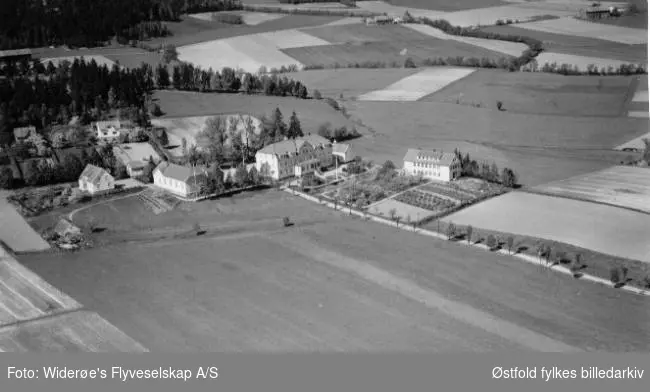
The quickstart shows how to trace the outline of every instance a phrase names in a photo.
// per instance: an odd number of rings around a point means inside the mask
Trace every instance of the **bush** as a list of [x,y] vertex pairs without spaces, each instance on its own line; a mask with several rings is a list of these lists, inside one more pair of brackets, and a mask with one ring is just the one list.
[[491,234],[487,237],[487,242],[486,244],[490,250],[491,250],[495,249],[497,245],[497,241],[495,236]]
[[610,274],[610,280],[612,284],[618,284],[620,281],[620,276],[619,269],[616,267],[611,267],[609,272]]
[[322,96],[319,90],[314,90],[313,93],[313,98],[317,100],[323,99],[322,98]]

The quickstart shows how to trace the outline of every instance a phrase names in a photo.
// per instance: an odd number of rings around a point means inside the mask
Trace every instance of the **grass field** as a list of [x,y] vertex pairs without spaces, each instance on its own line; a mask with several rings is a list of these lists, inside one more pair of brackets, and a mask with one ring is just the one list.
[[525,29],[553,33],[591,38],[595,38],[625,44],[648,44],[647,30],[629,28],[588,22],[572,18],[560,18],[558,19],[546,20],[521,24],[517,26]]
[[[504,56],[503,54],[461,42],[431,38],[406,27],[398,25],[377,26],[353,25],[331,27],[319,31],[307,30],[312,34],[322,37],[330,35],[333,42],[344,40],[349,43],[336,44],[329,46],[318,46],[287,49],[282,51],[304,65],[325,66],[344,65],[367,62],[381,62],[389,65],[394,62],[401,66],[409,56],[418,63],[430,58],[441,57],[446,58],[450,56],[475,57],[497,59]],[[340,35],[339,31],[358,30],[362,32],[357,36],[353,33]],[[366,34],[372,36],[368,40]],[[402,54],[406,48],[406,54]]]
[[[650,215],[643,214],[610,206],[556,197],[519,192],[512,192],[472,206],[446,217],[444,221],[450,221],[465,226],[467,225],[509,233],[513,233],[567,243],[606,254],[650,263],[650,242],[646,241],[647,235],[646,231],[650,224]],[[520,219],[511,219],[514,215]]]
[[90,57],[96,57],[103,60],[101,61],[110,65],[111,62],[115,62],[125,67],[130,68],[139,67],[143,62],[155,66],[160,62],[161,58],[159,54],[145,51],[141,49],[129,47],[103,47],[98,48],[66,50],[62,48],[41,48],[35,49],[34,56],[41,59],[52,58],[59,58],[84,57],[88,62]]
[[528,49],[527,45],[520,43],[487,39],[469,37],[455,36],[444,33],[443,31],[427,25],[421,24],[408,24],[407,27],[419,32],[438,39],[450,40],[472,45],[503,54],[508,56],[519,57],[524,51]]
[[[508,2],[497,0],[437,0],[433,1],[425,0],[386,0],[382,2],[393,6],[408,9],[409,11],[413,8],[424,10],[449,11],[465,10],[486,7],[501,5]],[[366,3],[382,3],[378,1],[365,1],[357,3],[359,7]]]
[[626,207],[650,213],[650,170],[644,168],[621,166],[617,166],[605,170],[554,182],[536,187],[532,190],[554,195],[572,197]]
[[442,89],[451,84],[457,83],[467,76],[472,74],[476,70],[465,68],[443,68],[437,67],[425,69],[387,86],[383,89],[377,90],[358,96],[357,99],[361,101],[416,101],[424,97]]
[[[598,20],[597,23],[608,25],[624,27],[628,28],[632,28],[648,30],[648,12],[646,11],[641,13],[633,15],[627,15],[622,17],[616,18]],[[647,1],[645,4],[647,8]]]
[[[262,195],[247,195],[191,206],[221,217],[215,227],[238,226],[240,230],[223,236],[188,239],[177,241],[123,244],[66,255],[28,255],[22,261],[154,351],[487,351],[500,350],[571,351],[576,350],[649,351],[646,300],[596,285],[542,272],[537,268],[509,258],[349,218],[287,194],[270,191]],[[288,230],[281,227],[281,216],[289,215],[296,226]],[[117,221],[129,211],[112,214]]]
[[444,19],[456,26],[466,27],[471,26],[482,26],[495,25],[498,20],[503,20],[510,19],[514,21],[518,20],[521,22],[529,20],[532,18],[543,16],[563,16],[574,15],[575,11],[565,9],[564,7],[554,7],[548,4],[537,7],[527,5],[529,4],[512,4],[501,6],[478,8],[448,13],[444,15]]
[[407,148],[433,148],[451,151],[457,148],[472,155],[476,159],[494,161],[501,167],[509,167],[516,171],[522,184],[533,186],[599,170],[621,162],[629,153],[612,151],[613,147],[647,132],[647,120],[624,118],[550,116],[501,112],[492,105],[488,108],[477,108],[449,103],[425,102],[403,102],[398,105],[388,102],[347,101],[345,105],[350,116],[364,125],[368,132],[361,130],[366,136],[351,142],[357,154],[380,163],[388,159],[400,165]]
[[400,222],[402,225],[407,224],[409,218],[413,221],[420,221],[436,213],[436,212],[398,201],[392,198],[388,198],[372,205],[368,210],[368,212],[391,220],[391,210],[395,208],[395,213],[397,217],[400,217]]
[[630,63],[647,63],[648,53],[647,45],[643,44],[633,45],[623,45],[614,42],[598,39],[595,37],[584,37],[562,34],[558,31],[547,32],[525,29],[520,27],[510,26],[490,26],[480,29],[485,31],[511,35],[524,36],[530,37],[542,41],[546,50],[552,53],[556,53],[595,58],[603,58],[624,61]]
[[322,40],[311,35],[297,30],[283,30],[269,33],[248,35],[185,46],[178,48],[179,59],[206,68],[220,69],[224,67],[241,68],[247,72],[257,72],[261,66],[265,66],[269,69],[299,64],[296,60],[279,51],[283,49],[329,45],[329,42]]
[[[280,18],[285,15],[279,14],[275,14],[258,12],[236,11],[229,11],[228,14],[236,14],[242,16],[243,24],[253,26]],[[193,14],[189,14],[186,16],[193,18],[203,21],[212,22],[213,18],[214,12],[205,12],[203,13]]]
[[285,121],[289,120],[292,112],[296,111],[305,134],[309,132],[316,133],[319,125],[329,121],[333,127],[352,126],[353,124],[341,114],[322,101],[312,100],[303,100],[285,97],[270,97],[254,95],[232,94],[209,94],[167,91],[157,91],[156,96],[165,115],[161,119],[177,117],[206,116],[221,114],[228,114],[244,112],[258,118],[264,115],[269,116],[278,107],[284,115]]
[[364,10],[381,14],[386,13],[392,16],[403,16],[406,10],[414,16],[429,17],[427,18],[436,19],[441,17],[446,13],[439,10],[434,10],[428,7],[416,7],[411,5],[407,8],[398,3],[390,4],[384,1],[360,1],[356,3],[357,7]]
[[155,39],[146,41],[153,45],[169,43],[178,47],[220,39],[231,38],[246,35],[293,29],[314,26],[319,26],[342,19],[341,17],[327,16],[303,15],[283,15],[282,17],[264,22],[253,26],[243,25],[233,25],[199,20],[195,18],[187,17],[180,22],[172,22],[166,23],[167,27],[172,31],[173,36]]
[[[169,140],[168,149],[174,156],[182,156],[182,139],[185,138],[188,146],[195,145],[200,146],[200,142],[197,142],[196,138],[197,134],[205,129],[207,120],[216,117],[222,117],[226,124],[228,131],[233,121],[238,121],[236,131],[241,134],[243,141],[246,133],[242,133],[245,129],[245,122],[249,115],[244,114],[240,115],[234,115],[184,117],[157,119],[151,120],[152,125],[166,128]],[[254,133],[259,134],[261,124],[259,118],[251,117],[254,127]],[[231,143],[228,139],[224,143]]]
[[323,96],[327,96],[339,98],[341,94],[346,98],[355,97],[383,87],[391,84],[416,73],[421,72],[421,69],[405,68],[354,69],[342,68],[340,69],[332,69],[303,71],[291,74],[291,77],[300,81],[310,88],[311,91],[315,90],[319,90]]
[[543,73],[514,73],[498,70],[485,70],[481,69],[468,76],[433,94],[421,99],[421,101],[456,102],[467,104],[478,104],[487,108],[495,108],[496,101],[502,101],[504,109],[509,113],[523,113],[577,117],[588,116],[596,116],[613,117],[626,115],[626,100],[633,82],[634,77],[619,77],[567,76]]

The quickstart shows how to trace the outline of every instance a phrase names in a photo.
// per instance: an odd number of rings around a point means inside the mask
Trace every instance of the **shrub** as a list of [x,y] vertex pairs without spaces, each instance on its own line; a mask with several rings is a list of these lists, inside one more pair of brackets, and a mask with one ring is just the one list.
[[618,284],[620,281],[620,276],[619,269],[616,267],[611,267],[609,271],[610,275],[610,280],[612,284]]
[[317,100],[323,99],[322,98],[322,96],[319,90],[314,90],[313,93],[313,98]]
[[497,245],[497,241],[495,236],[491,234],[487,237],[487,242],[486,244],[490,250],[493,250]]

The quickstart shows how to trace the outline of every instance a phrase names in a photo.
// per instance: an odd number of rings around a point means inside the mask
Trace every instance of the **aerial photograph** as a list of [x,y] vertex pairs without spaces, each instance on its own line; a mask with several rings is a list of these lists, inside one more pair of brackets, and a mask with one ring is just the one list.
[[648,100],[648,0],[607,1],[581,0],[0,0],[0,352],[181,352],[260,353],[359,352],[369,353],[582,352],[650,353],[650,112]]

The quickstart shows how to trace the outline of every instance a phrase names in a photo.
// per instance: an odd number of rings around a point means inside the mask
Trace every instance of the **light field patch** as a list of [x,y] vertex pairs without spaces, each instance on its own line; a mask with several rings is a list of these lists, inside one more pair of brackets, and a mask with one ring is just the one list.
[[606,205],[558,197],[541,195],[514,191],[474,205],[448,216],[443,220],[463,226],[472,225],[473,227],[528,236],[561,242],[609,255],[650,263],[650,241],[647,241],[647,229],[650,225],[650,215],[644,214]]
[[632,102],[648,102],[648,90],[638,90],[635,94],[632,100]]
[[[444,19],[456,26],[466,27],[479,25],[484,26],[496,24],[498,20],[504,20],[509,19],[522,22],[537,17],[546,15],[557,16],[566,16],[575,14],[575,12],[564,9],[557,9],[556,7],[540,8],[531,8],[518,5],[508,5],[510,6],[489,7],[448,13],[444,15]],[[522,27],[525,23],[516,25]]]
[[55,67],[58,67],[62,62],[67,61],[71,63],[76,59],[80,59],[82,58],[88,63],[94,60],[100,66],[105,65],[110,68],[116,63],[102,55],[89,55],[87,56],[70,56],[60,57],[44,58],[40,60],[42,64],[46,65],[51,61]]
[[576,65],[580,71],[586,71],[588,66],[591,64],[596,66],[600,69],[612,67],[612,68],[616,69],[622,65],[626,65],[630,63],[618,60],[583,56],[559,53],[547,52],[543,52],[535,58],[539,69],[546,64],[552,65],[550,64],[556,63],[559,68],[563,64],[567,64],[572,68]]
[[395,213],[403,222],[407,222],[409,216],[415,222],[417,219],[422,220],[436,213],[432,211],[398,201],[391,198],[388,198],[370,206],[368,210],[371,214],[375,214],[385,218],[391,218],[391,209],[395,209]]
[[455,41],[477,46],[500,53],[516,57],[520,56],[522,52],[528,49],[527,45],[520,43],[487,39],[468,37],[455,36],[447,34],[443,31],[427,25],[421,24],[406,24],[405,26],[423,34],[439,39]]
[[329,45],[330,43],[301,31],[292,29],[275,32],[248,35],[213,41],[180,47],[178,51],[180,60],[190,62],[203,68],[221,69],[225,67],[240,68],[247,72],[257,72],[262,65],[269,69],[292,65],[303,66],[300,62],[282,52],[281,49],[295,48],[306,46],[316,46]]
[[381,14],[385,13],[391,16],[403,16],[407,10],[413,17],[426,17],[430,19],[438,19],[443,18],[446,12],[432,10],[413,8],[409,7],[395,6],[382,1],[360,1],[356,3],[357,7],[364,10]]
[[[619,150],[623,151],[628,150],[635,150],[642,151],[645,146],[643,139],[650,139],[650,131],[648,133],[638,137],[625,143],[615,147],[615,150]],[[648,117],[648,112],[628,112],[628,116],[633,117],[640,117],[638,118]],[[638,115],[633,115],[635,113]]]
[[358,97],[359,101],[415,101],[440,90],[448,85],[469,75],[475,71],[474,69],[462,68],[429,68],[394,83],[383,89],[364,94]]
[[161,159],[159,155],[149,143],[144,142],[142,143],[126,143],[114,146],[113,149],[114,155],[125,165],[129,162],[134,161],[138,161],[142,162],[147,161],[152,157],[155,162],[159,162]]
[[647,44],[648,40],[648,34],[647,30],[608,25],[583,21],[570,17],[520,24],[516,26],[526,29],[550,33],[578,36],[598,39],[626,44]]
[[635,209],[650,213],[650,170],[645,168],[622,166],[616,166],[611,168],[542,185],[532,188],[535,190],[559,196],[573,197]]
[[638,118],[648,118],[650,117],[650,113],[646,111],[629,111],[628,114],[629,117]]

